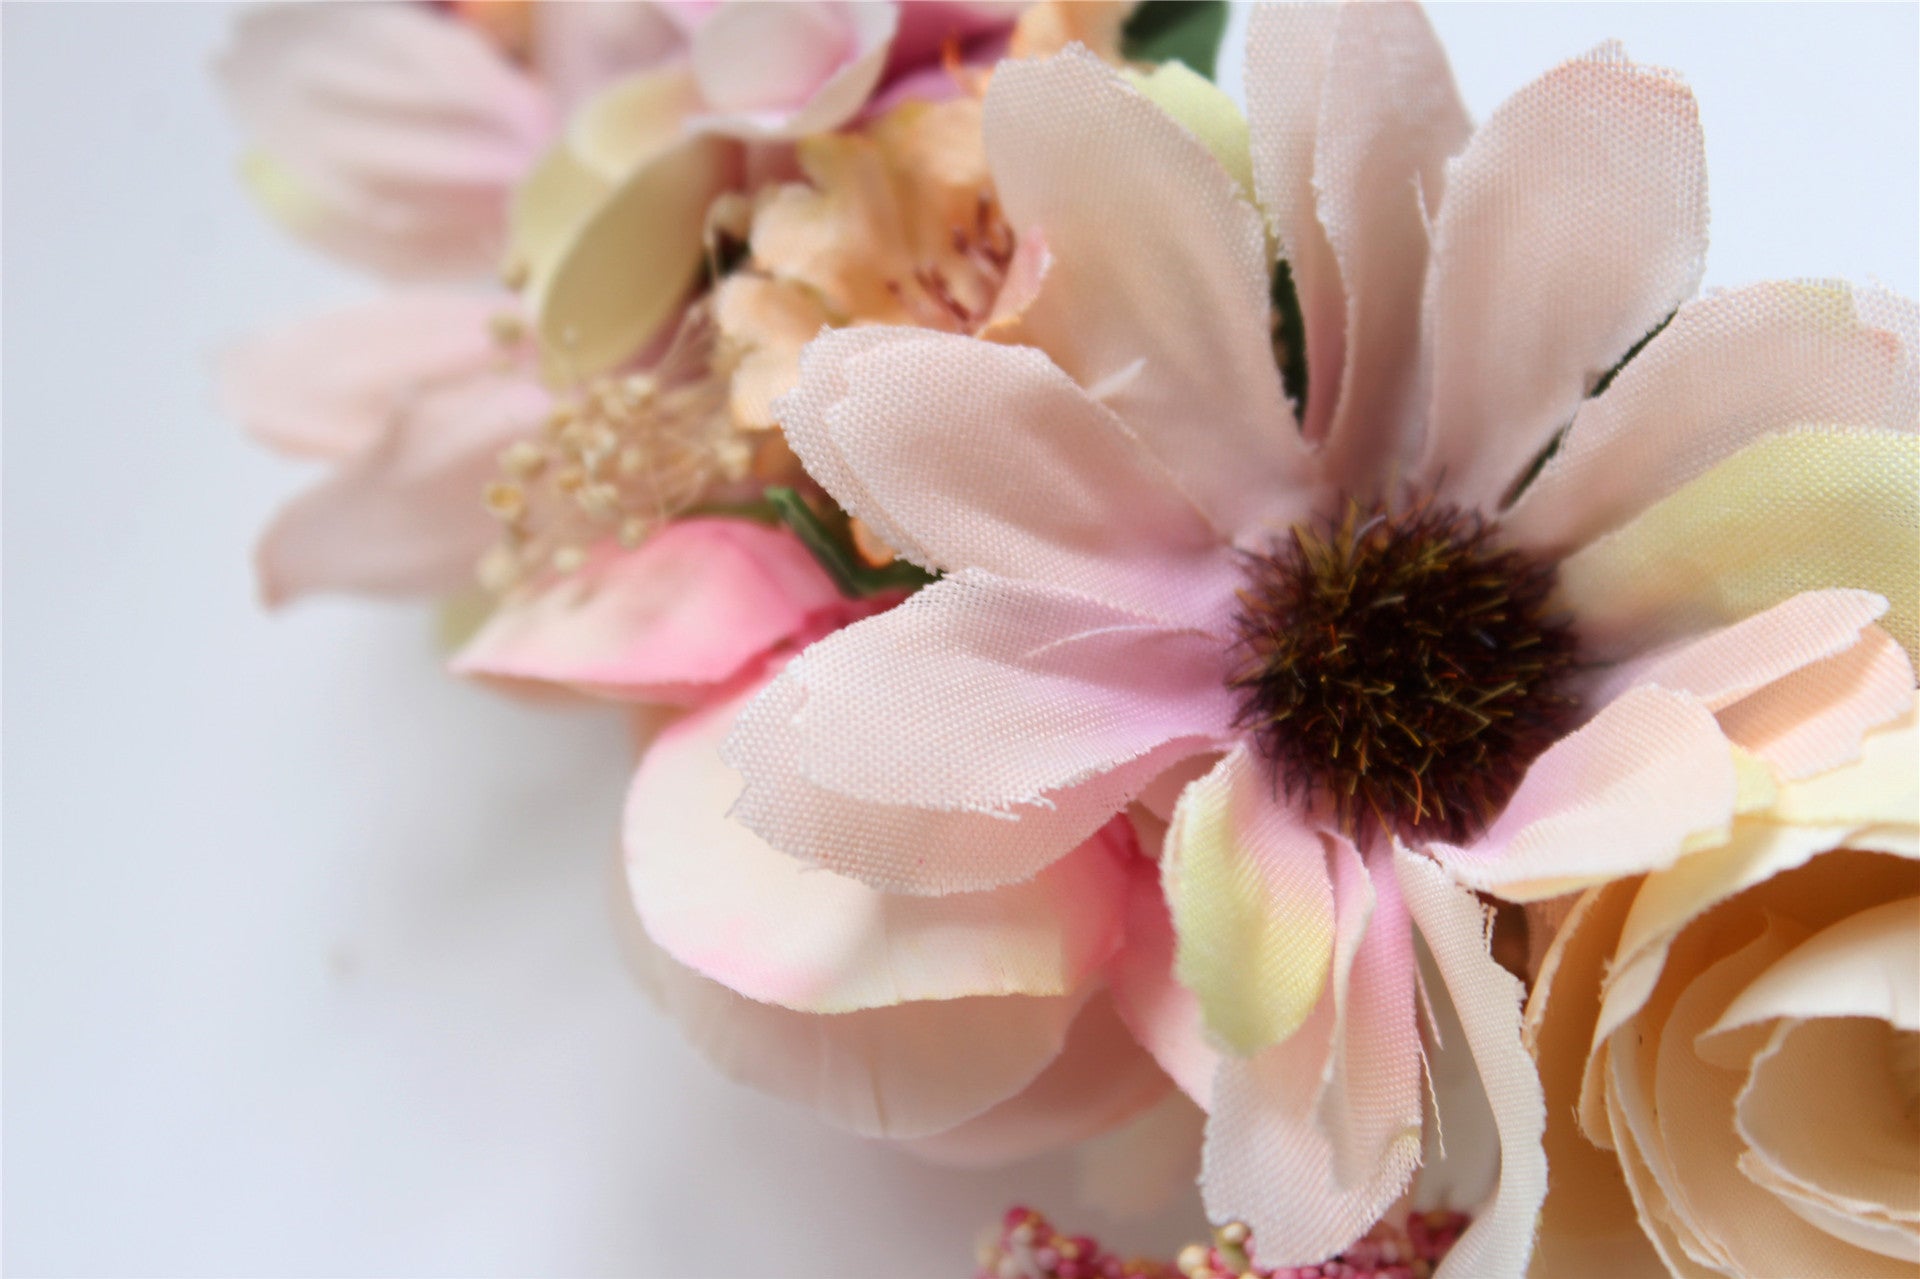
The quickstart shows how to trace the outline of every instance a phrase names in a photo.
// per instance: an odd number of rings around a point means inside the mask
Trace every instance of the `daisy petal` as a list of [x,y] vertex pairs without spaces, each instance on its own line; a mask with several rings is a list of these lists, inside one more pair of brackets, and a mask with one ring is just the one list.
[[1604,393],[1582,405],[1561,447],[1501,522],[1504,533],[1518,545],[1548,556],[1564,555],[1608,532],[1758,438],[1800,426],[1914,431],[1920,382],[1914,351],[1896,333],[1875,324],[1877,294],[1856,295],[1844,284],[1834,282],[1768,283],[1715,295],[1682,307],[1661,334],[1627,365]]
[[722,5],[693,35],[692,60],[704,97],[714,110],[690,123],[692,128],[747,139],[778,142],[831,131],[854,116],[879,84],[900,19],[900,5],[791,3],[775,5]]
[[936,1163],[964,1167],[996,1167],[1085,1140],[1127,1122],[1168,1095],[1169,1080],[1132,1038],[1107,997],[1097,996],[1080,1012],[1059,1055],[1027,1088],[983,1114],[951,1130],[907,1143],[907,1149]]
[[1429,849],[1461,883],[1521,902],[1556,896],[1607,880],[1671,865],[1685,850],[1689,837],[1726,829],[1735,812],[1736,776],[1731,749],[1710,712],[1694,698],[1653,685],[1632,689],[1536,759],[1498,819],[1468,849],[1435,843]]
[[1041,232],[1053,258],[1046,284],[1024,317],[1024,340],[1051,353],[1070,377],[1101,393],[1224,536],[1231,537],[1287,524],[1306,513],[1309,459],[1281,392],[1271,348],[1266,240],[1259,215],[1241,198],[1237,182],[1196,138],[1089,53],[1071,50],[1044,61],[1007,63],[997,70],[985,101],[984,128],[1002,208],[1016,232]]
[[1111,411],[1092,399],[1040,352],[913,329],[859,329],[823,334],[805,350],[800,387],[778,405],[788,438],[811,472],[887,542],[930,570],[983,569],[1010,579],[1051,584],[1171,621],[1221,627],[1241,578],[1229,551],[1159,465]]
[[1187,786],[1176,808],[1162,859],[1163,878],[1178,942],[1174,973],[1196,995],[1208,1029],[1230,1050],[1244,1056],[1292,1036],[1319,1000],[1326,983],[1334,932],[1334,903],[1321,836],[1290,806],[1276,801],[1269,769],[1243,744],[1223,758],[1209,774]]
[[740,787],[739,777],[720,758],[719,747],[752,691],[702,709],[664,730],[644,756],[630,791],[625,818],[627,875],[636,913],[652,938],[676,960],[750,998],[806,1012],[838,1013],[915,1001],[986,995],[1064,995],[1077,989],[1103,965],[1121,940],[1127,880],[1121,857],[1133,857],[1131,848],[1099,835],[1025,883],[989,892],[925,897],[886,894],[775,851],[726,814]]
[[622,939],[642,982],[696,1050],[729,1079],[806,1106],[830,1121],[864,1136],[909,1139],[944,1132],[986,1112],[1029,1086],[1060,1054],[1088,995],[977,997],[908,1003],[831,1015],[805,1013],[754,1002],[674,961],[634,924]]
[[1522,1042],[1520,1016],[1523,988],[1488,954],[1485,909],[1469,894],[1450,882],[1436,864],[1402,849],[1395,852],[1395,870],[1414,924],[1443,979],[1474,1058],[1499,1132],[1501,1153],[1498,1189],[1436,1269],[1435,1279],[1517,1279],[1526,1273],[1539,1212],[1548,1188],[1548,1169],[1542,1142],[1546,1121],[1544,1099],[1535,1066]]
[[495,475],[498,450],[534,429],[548,408],[545,393],[529,381],[501,376],[453,384],[423,396],[392,425],[386,437],[358,460],[285,506],[264,534],[256,552],[261,595],[270,606],[319,590],[398,594],[444,594],[473,583],[478,558],[499,535],[499,525],[478,500],[484,484]]
[[724,749],[725,758],[747,778],[734,815],[781,851],[889,892],[932,895],[988,889],[1029,879],[1087,839],[1167,767],[1196,748],[1181,738],[1076,786],[1047,794],[1012,820],[1003,813],[884,804],[858,799],[813,784],[797,764],[808,741],[793,721],[809,695],[789,668],[748,707]]
[[1878,627],[1870,627],[1853,647],[1796,671],[1719,712],[1720,723],[1729,739],[1767,761],[1779,777],[1801,779],[1833,769],[1860,757],[1865,733],[1909,713],[1915,702],[1914,669],[1904,651]]
[[265,444],[289,454],[341,461],[371,448],[394,419],[419,395],[444,383],[481,374],[500,361],[503,353],[489,322],[512,306],[510,298],[482,293],[407,291],[300,321],[290,327],[250,339],[222,354],[219,365],[222,408]]
[[582,569],[508,598],[452,662],[454,673],[510,683],[563,684],[595,695],[649,701],[685,702],[700,698],[744,672],[756,660],[805,636],[848,605],[812,557],[790,533],[737,520],[691,519],[668,523],[631,552],[608,544],[597,548]]
[[1808,590],[1847,585],[1884,595],[1891,607],[1880,624],[1913,655],[1920,630],[1920,575],[1911,552],[1920,518],[1920,437],[1910,434],[1805,429],[1761,438],[1641,513],[1632,522],[1577,551],[1558,566],[1561,596],[1578,617],[1582,642],[1603,661],[1733,622]]
[[1695,99],[1673,75],[1630,63],[1617,45],[1605,45],[1527,85],[1494,112],[1448,169],[1423,307],[1423,329],[1431,345],[1433,385],[1428,439],[1418,479],[1443,486],[1456,503],[1492,510],[1607,370],[1696,290],[1706,247],[1707,211],[1703,145]]

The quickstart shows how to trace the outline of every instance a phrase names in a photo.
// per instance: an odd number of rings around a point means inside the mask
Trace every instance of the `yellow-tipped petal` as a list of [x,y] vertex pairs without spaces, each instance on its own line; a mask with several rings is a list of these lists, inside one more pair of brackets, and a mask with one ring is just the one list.
[[1178,62],[1163,62],[1150,73],[1125,72],[1129,81],[1184,128],[1200,140],[1233,177],[1249,201],[1254,200],[1249,125],[1229,96],[1212,82]]

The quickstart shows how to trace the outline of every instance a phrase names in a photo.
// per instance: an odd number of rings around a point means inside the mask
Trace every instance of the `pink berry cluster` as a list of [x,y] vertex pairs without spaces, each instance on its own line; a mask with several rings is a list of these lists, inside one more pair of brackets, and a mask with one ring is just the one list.
[[1144,1260],[1124,1260],[1103,1250],[1094,1238],[1059,1234],[1041,1213],[1017,1206],[1005,1213],[997,1237],[981,1245],[975,1279],[1427,1279],[1469,1222],[1465,1215],[1445,1210],[1411,1214],[1400,1228],[1383,1222],[1340,1256],[1320,1263],[1275,1269],[1255,1267],[1249,1255],[1250,1232],[1243,1223],[1231,1223],[1216,1230],[1212,1244],[1193,1244],[1183,1249],[1173,1264]]

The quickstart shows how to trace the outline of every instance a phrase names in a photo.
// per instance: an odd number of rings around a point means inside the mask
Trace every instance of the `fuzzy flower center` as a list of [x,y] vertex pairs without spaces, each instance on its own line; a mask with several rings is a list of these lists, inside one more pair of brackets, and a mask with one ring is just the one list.
[[1239,720],[1291,790],[1304,790],[1331,803],[1345,828],[1462,839],[1492,817],[1534,757],[1566,727],[1574,709],[1567,678],[1576,665],[1575,636],[1548,603],[1555,581],[1552,566],[1501,545],[1483,519],[1430,501],[1399,513],[1350,502],[1335,520],[1299,526],[1271,553],[1249,557],[1237,626],[1239,660],[1228,683],[1242,695]]

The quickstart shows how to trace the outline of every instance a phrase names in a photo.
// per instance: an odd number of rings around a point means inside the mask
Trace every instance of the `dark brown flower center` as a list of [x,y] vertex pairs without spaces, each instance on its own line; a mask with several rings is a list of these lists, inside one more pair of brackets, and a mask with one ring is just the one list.
[[1551,608],[1553,566],[1501,545],[1483,518],[1427,501],[1401,513],[1349,504],[1337,519],[1299,527],[1270,554],[1249,556],[1238,624],[1240,658],[1228,683],[1242,695],[1239,720],[1291,790],[1305,790],[1331,804],[1345,827],[1462,839],[1491,818],[1534,757],[1566,727],[1576,707],[1567,684],[1578,659],[1572,629]]

